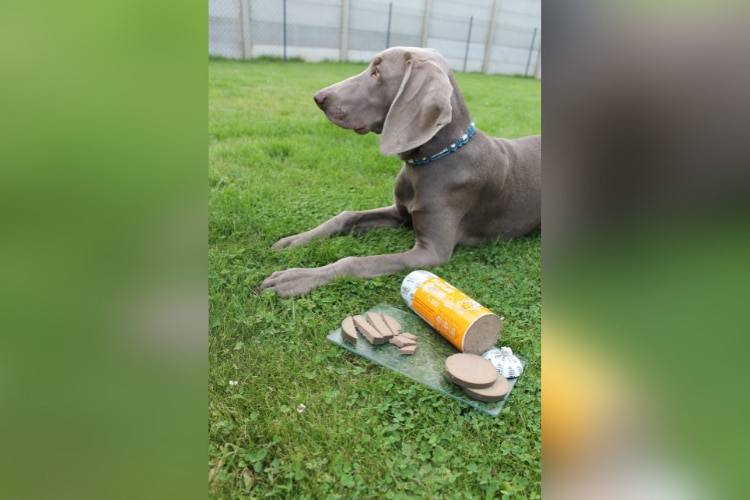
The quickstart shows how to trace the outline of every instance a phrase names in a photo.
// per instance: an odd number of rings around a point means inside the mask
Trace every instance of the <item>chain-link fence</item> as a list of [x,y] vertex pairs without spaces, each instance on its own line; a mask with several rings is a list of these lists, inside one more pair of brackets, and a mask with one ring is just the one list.
[[267,55],[311,61],[331,60],[340,61],[367,61],[376,53],[390,46],[418,46],[435,48],[445,56],[454,70],[541,77],[541,31],[538,26],[541,18],[541,0],[400,0],[397,5],[390,1],[334,0],[209,0],[209,55],[245,59]]

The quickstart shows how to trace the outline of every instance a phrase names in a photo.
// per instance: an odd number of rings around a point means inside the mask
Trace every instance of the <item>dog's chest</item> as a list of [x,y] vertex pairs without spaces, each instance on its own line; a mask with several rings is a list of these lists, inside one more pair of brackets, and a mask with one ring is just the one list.
[[436,169],[424,166],[413,167],[405,164],[395,181],[394,196],[396,203],[402,211],[406,211],[410,214],[419,210],[432,210],[439,209],[441,205],[445,203],[450,194],[446,191],[449,185]]

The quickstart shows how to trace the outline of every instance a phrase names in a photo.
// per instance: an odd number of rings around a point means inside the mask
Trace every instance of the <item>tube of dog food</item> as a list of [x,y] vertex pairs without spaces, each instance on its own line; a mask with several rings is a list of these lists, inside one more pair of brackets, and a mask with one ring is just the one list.
[[401,294],[408,306],[460,351],[473,354],[481,354],[492,348],[499,338],[502,327],[502,318],[497,315],[436,275],[425,270],[416,270],[407,275],[402,282]]

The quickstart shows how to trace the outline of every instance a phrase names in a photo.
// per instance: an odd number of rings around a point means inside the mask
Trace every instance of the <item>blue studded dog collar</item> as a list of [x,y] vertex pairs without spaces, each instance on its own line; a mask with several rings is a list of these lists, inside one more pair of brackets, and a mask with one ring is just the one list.
[[455,142],[436,154],[429,157],[425,157],[407,160],[405,162],[410,165],[415,166],[422,165],[442,158],[456,151],[470,141],[476,130],[474,122],[472,122],[467,129],[464,135]]

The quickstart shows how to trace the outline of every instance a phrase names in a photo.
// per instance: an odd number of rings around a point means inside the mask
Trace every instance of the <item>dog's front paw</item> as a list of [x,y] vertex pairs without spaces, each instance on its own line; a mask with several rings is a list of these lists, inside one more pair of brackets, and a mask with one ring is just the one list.
[[305,237],[306,233],[301,234],[293,235],[285,237],[279,240],[273,244],[271,248],[278,251],[287,248],[292,248],[298,246],[306,245],[309,239]]
[[270,290],[282,297],[289,297],[301,295],[308,292],[313,289],[328,282],[328,280],[316,269],[312,269],[292,268],[287,270],[275,272],[260,284],[258,291]]
[[294,236],[291,236],[280,239],[270,247],[274,250],[281,250],[290,246],[294,238]]

